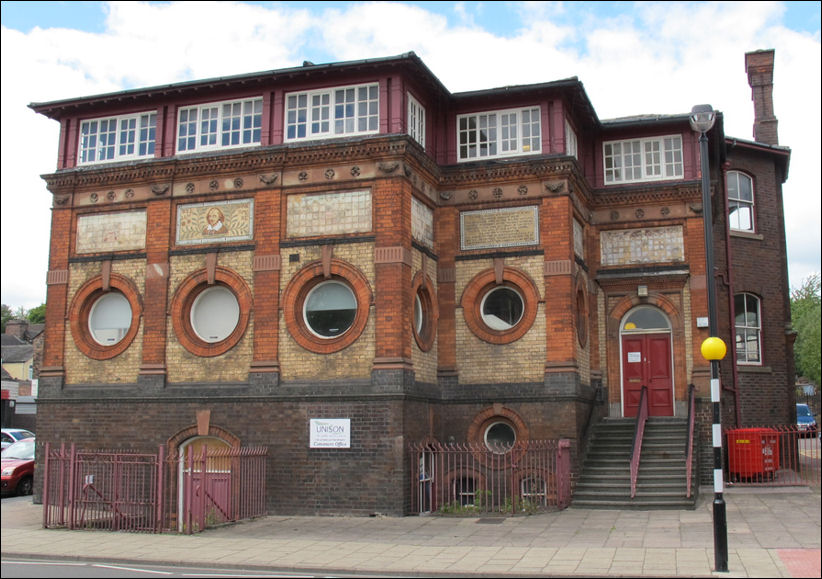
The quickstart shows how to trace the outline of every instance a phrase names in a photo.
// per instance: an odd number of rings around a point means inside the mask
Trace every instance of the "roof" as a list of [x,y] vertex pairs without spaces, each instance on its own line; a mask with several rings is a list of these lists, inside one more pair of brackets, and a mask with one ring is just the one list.
[[198,93],[205,89],[224,88],[273,82],[311,76],[325,76],[333,72],[353,72],[369,68],[376,69],[403,66],[416,70],[414,79],[426,82],[433,90],[457,101],[491,96],[533,93],[553,89],[570,89],[571,102],[581,115],[597,125],[599,121],[578,77],[537,84],[508,86],[453,94],[447,89],[416,54],[412,51],[396,56],[321,64],[305,61],[302,66],[162,85],[46,102],[33,102],[28,105],[34,111],[53,119],[59,119],[63,116],[76,113],[78,109],[88,109],[98,106],[131,100],[149,101],[172,96],[178,98],[188,93]]
[[25,344],[21,345],[2,345],[2,363],[23,363],[33,358],[34,352],[34,347],[29,344]]

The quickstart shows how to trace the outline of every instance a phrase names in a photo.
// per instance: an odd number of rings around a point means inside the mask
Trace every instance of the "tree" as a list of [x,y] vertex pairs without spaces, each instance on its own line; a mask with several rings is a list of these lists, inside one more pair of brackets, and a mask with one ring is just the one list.
[[27,311],[27,318],[30,324],[34,324],[45,323],[46,304],[42,302],[42,304]]
[[0,328],[0,333],[5,333],[6,322],[14,318],[14,314],[9,306],[3,303],[1,307],[2,313],[1,319],[2,323],[2,328]]
[[797,374],[809,379],[816,384],[820,386],[820,374],[822,374],[822,297],[820,293],[820,274],[813,274],[804,280],[801,287],[791,292],[791,313],[793,326],[797,333],[794,349],[796,368]]

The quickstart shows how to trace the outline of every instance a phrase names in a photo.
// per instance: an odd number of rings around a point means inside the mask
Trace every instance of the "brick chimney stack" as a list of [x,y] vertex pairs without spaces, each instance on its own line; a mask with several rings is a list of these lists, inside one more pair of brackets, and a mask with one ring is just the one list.
[[26,320],[16,319],[11,319],[6,322],[5,334],[12,335],[24,341],[25,334],[28,327],[28,323]]
[[753,129],[753,135],[755,141],[772,145],[778,145],[777,119],[774,115],[773,98],[774,49],[749,52],[745,56],[746,71],[751,89],[755,115]]

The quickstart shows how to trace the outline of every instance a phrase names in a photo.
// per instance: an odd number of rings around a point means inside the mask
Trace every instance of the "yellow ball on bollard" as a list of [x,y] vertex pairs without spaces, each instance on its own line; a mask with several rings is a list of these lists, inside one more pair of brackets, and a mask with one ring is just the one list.
[[724,358],[727,352],[727,348],[723,340],[717,337],[710,337],[703,341],[701,348],[701,353],[704,359],[711,361],[716,360],[720,360]]

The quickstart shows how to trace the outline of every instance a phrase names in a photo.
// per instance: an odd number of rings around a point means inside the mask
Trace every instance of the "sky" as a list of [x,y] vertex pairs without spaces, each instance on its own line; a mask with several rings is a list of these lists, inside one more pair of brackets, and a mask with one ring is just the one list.
[[783,188],[790,284],[793,289],[820,270],[820,70],[820,2],[139,2],[3,2],[0,44],[2,104],[0,259],[3,304],[30,309],[46,301],[51,195],[40,176],[56,171],[59,124],[31,111],[29,104],[186,81],[296,67],[307,59],[315,64],[396,56],[413,50],[451,93],[578,77],[601,120],[644,114],[682,114],[705,102],[723,113],[726,135],[753,141],[753,105],[744,65],[746,51],[775,49],[774,103],[780,145],[792,148],[789,176]]

